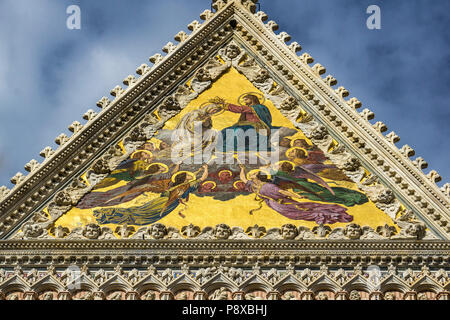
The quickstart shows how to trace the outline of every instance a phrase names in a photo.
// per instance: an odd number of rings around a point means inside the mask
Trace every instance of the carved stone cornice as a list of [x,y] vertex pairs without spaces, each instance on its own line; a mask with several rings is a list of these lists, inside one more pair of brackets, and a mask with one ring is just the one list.
[[291,263],[296,266],[319,266],[324,263],[331,267],[362,264],[366,266],[374,264],[382,266],[387,266],[393,263],[400,266],[418,266],[424,264],[430,267],[447,267],[450,263],[450,243],[441,241],[396,241],[281,241],[259,240],[250,241],[232,240],[221,241],[177,240],[116,240],[112,241],[102,240],[89,241],[0,241],[0,267],[13,266],[18,263],[23,266],[45,266],[51,264],[60,265],[81,264],[86,263],[91,266],[105,267],[111,264],[120,263],[129,267],[143,265],[150,263],[162,266],[180,267],[184,263],[194,266],[198,266],[219,263],[228,263],[232,265],[251,266],[257,262],[263,266],[281,266]]
[[[399,138],[394,134],[381,136],[385,126],[381,124],[374,127],[367,121],[374,117],[370,110],[365,110],[360,114],[355,111],[361,104],[357,99],[343,100],[349,93],[344,87],[333,90],[336,80],[332,76],[320,77],[325,71],[322,65],[308,66],[314,59],[306,52],[299,57],[294,53],[301,48],[298,44],[285,45],[290,38],[286,33],[274,34],[277,26],[273,21],[263,24],[267,17],[263,12],[249,11],[250,1],[217,1],[217,14],[206,10],[201,17],[208,22],[202,25],[194,21],[189,27],[193,34],[178,33],[176,38],[180,45],[167,44],[163,50],[168,56],[154,55],[149,59],[156,66],[141,65],[136,72],[142,77],[129,76],[124,81],[128,88],[115,87],[110,93],[116,98],[112,101],[104,97],[97,103],[103,110],[98,114],[91,110],[83,117],[89,121],[83,127],[75,122],[70,126],[75,135],[68,140],[63,135],[58,137],[60,148],[55,152],[47,148],[41,153],[47,158],[41,166],[33,160],[26,166],[31,173],[27,178],[19,174],[14,177],[15,187],[11,192],[0,188],[0,234],[3,238],[33,213],[48,205],[52,195],[61,196],[55,202],[58,214],[65,212],[90,188],[86,188],[74,198],[66,193],[55,193],[66,187],[94,164],[100,178],[112,169],[100,156],[132,130],[139,141],[145,138],[137,124],[158,107],[165,104],[164,99],[191,75],[225,44],[233,38],[270,71],[271,76],[293,97],[293,101],[285,100],[279,107],[288,113],[299,109],[294,104],[299,103],[306,113],[313,114],[318,124],[325,124],[332,137],[362,162],[363,166],[388,186],[398,199],[427,223],[429,227],[443,239],[448,239],[450,203],[443,192],[433,183],[438,180],[438,174],[432,171],[427,177],[409,159],[413,149],[405,146],[399,151],[394,144]],[[228,22],[232,17],[238,23],[235,32]],[[349,165],[362,170],[361,165],[355,162]],[[311,134],[328,135],[320,131]],[[299,128],[304,124],[296,123]],[[327,149],[327,144],[321,147]]]

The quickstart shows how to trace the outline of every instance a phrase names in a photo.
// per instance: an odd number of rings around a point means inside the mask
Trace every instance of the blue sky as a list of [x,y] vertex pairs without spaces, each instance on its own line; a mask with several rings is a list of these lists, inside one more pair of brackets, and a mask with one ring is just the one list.
[[[148,63],[148,57],[156,53],[181,30],[187,31],[187,25],[194,20],[199,20],[199,14],[210,6],[210,0],[123,1],[75,0],[1,0],[0,5],[0,185],[11,187],[10,180],[31,159],[42,160],[38,153],[48,145],[56,149],[54,139],[61,133],[71,134],[67,128],[75,119],[83,123],[82,116],[88,109],[98,110],[94,104],[143,63]],[[450,124],[450,32],[450,1],[404,0],[387,1],[369,0],[261,0],[261,9],[280,25],[280,31],[286,31],[332,75],[368,108],[376,114],[375,121],[382,121],[402,138],[398,146],[408,144],[429,163],[429,169],[437,170],[443,178],[443,183],[450,180]],[[66,26],[66,8],[74,3],[80,6],[82,17],[82,30],[68,30]],[[371,3],[381,7],[382,30],[368,30],[366,26],[366,9]]]

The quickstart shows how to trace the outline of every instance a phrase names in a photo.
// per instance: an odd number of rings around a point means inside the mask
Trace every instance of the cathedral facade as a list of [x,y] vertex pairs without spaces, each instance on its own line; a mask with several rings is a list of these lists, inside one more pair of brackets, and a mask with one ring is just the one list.
[[450,184],[438,188],[439,175],[435,170],[425,175],[426,162],[420,157],[413,159],[414,150],[408,146],[398,147],[399,137],[379,121],[372,125],[374,114],[355,98],[331,75],[284,32],[277,32],[278,25],[256,6],[257,0],[215,0],[212,10],[206,10],[188,26],[190,33],[181,30],[163,49],[163,53],[150,57],[151,65],[142,64],[106,97],[97,101],[98,111],[89,110],[83,115],[84,123],[75,120],[69,128],[73,136],[62,134],[56,138],[59,149],[42,149],[43,163],[32,159],[25,167],[29,175],[18,174],[12,178],[14,189],[0,187],[0,299],[15,300],[449,300],[450,206]]

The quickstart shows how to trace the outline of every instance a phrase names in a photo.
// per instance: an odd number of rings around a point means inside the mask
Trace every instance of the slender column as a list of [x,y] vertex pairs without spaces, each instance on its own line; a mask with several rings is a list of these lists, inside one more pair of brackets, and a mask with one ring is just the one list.
[[376,291],[375,292],[371,292],[369,295],[369,300],[383,300],[383,296],[382,292]]
[[348,293],[346,292],[336,292],[335,296],[335,300],[348,300]]
[[239,292],[234,292],[232,295],[232,299],[235,300],[244,300],[245,292],[237,291]]
[[414,292],[405,292],[404,297],[403,299],[406,300],[417,300],[417,294]]
[[57,300],[71,300],[71,295],[70,293],[66,291],[62,291],[57,294]]
[[273,291],[272,292],[268,292],[267,295],[267,300],[280,300],[281,296],[279,292]]
[[306,291],[301,294],[301,300],[314,300],[314,293],[310,291]]
[[174,297],[172,292],[166,291],[164,291],[160,293],[160,300],[174,300]]
[[198,291],[194,293],[194,300],[207,300],[207,296],[208,297],[206,292],[202,291]]
[[138,292],[132,291],[128,292],[127,292],[125,296],[125,300],[139,300],[139,296]]
[[24,292],[23,296],[23,300],[38,300],[38,296],[36,292]]

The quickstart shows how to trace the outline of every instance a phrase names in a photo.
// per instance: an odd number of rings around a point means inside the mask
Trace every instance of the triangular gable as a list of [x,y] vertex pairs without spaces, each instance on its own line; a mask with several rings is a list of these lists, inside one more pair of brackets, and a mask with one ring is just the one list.
[[[12,179],[16,186],[12,191],[2,188],[1,216],[0,231],[3,237],[10,237],[24,221],[28,221],[26,238],[48,238],[46,233],[64,232],[64,226],[52,231],[50,227],[65,214],[122,162],[128,158],[176,115],[218,81],[224,72],[239,71],[298,129],[361,189],[379,209],[385,212],[401,229],[396,236],[402,239],[423,239],[426,235],[419,220],[425,222],[430,238],[433,234],[442,239],[448,239],[448,185],[441,190],[433,183],[439,180],[438,174],[432,170],[426,177],[421,170],[424,163],[421,157],[412,162],[409,158],[414,152],[407,145],[398,150],[395,144],[399,138],[393,133],[383,136],[385,126],[379,122],[372,126],[373,113],[366,109],[359,113],[355,110],[362,105],[356,98],[345,100],[349,92],[343,86],[335,89],[336,81],[332,76],[322,77],[326,70],[319,64],[309,67],[313,60],[306,52],[299,57],[295,54],[300,48],[297,43],[286,44],[290,37],[285,33],[275,34],[276,22],[263,23],[268,18],[263,12],[253,13],[253,1],[218,1],[215,5],[218,10],[215,14],[207,10],[202,14],[205,24],[194,22],[188,28],[194,32],[189,36],[181,32],[176,37],[179,45],[169,44],[163,47],[168,56],[155,55],[150,59],[155,65],[152,69],[144,64],[138,68],[139,80],[132,75],[123,81],[129,88],[116,87],[112,90],[113,102],[104,97],[98,104],[103,110],[98,114],[90,110],[84,117],[88,122],[83,126],[75,122],[70,129],[75,133],[70,139],[63,136],[58,137],[60,148],[55,152],[47,148],[42,153],[46,159],[41,165],[32,160],[26,167],[31,173],[28,177],[18,174]],[[111,233],[102,229],[90,231],[112,238]],[[379,233],[388,238],[393,236],[382,229]],[[376,233],[373,225],[364,235]],[[86,235],[81,226],[78,231],[82,239]],[[44,214],[35,214],[44,208]],[[242,58],[237,60],[236,52]]]

